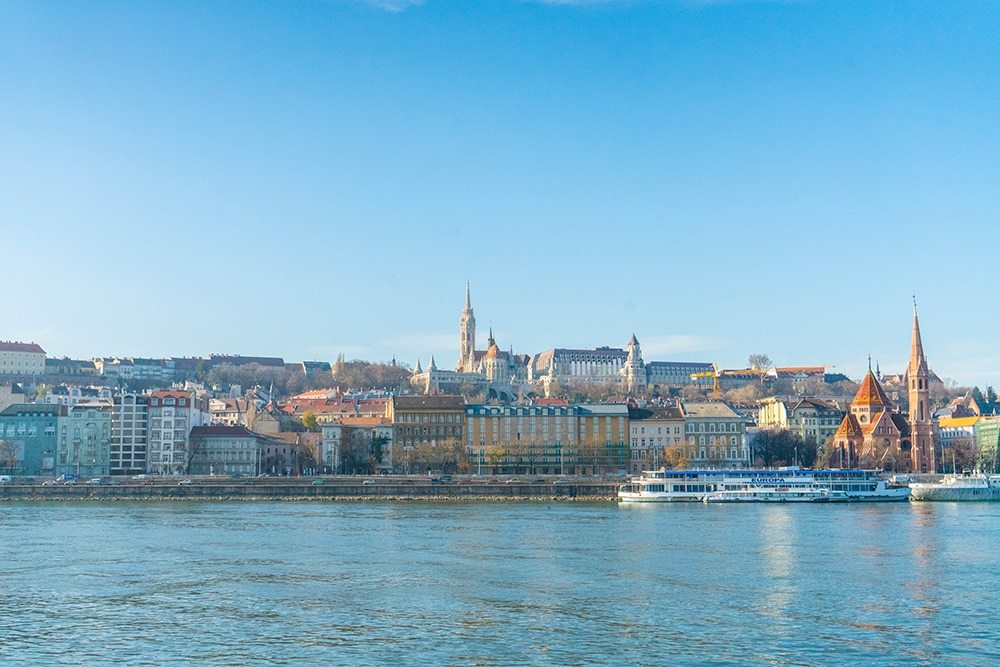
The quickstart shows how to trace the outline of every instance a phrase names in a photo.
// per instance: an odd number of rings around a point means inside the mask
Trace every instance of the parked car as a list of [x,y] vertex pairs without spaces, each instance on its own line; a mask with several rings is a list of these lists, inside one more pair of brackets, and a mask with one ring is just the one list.
[[518,478],[510,478],[505,481],[506,484],[520,484],[524,483],[524,481]]
[[325,480],[321,479],[314,479],[311,484],[314,485],[323,485]]
[[104,479],[100,478],[92,478],[85,483],[88,485],[103,485],[106,483]]
[[190,479],[183,479],[178,482],[179,487],[180,486],[184,486],[192,484],[192,480]]
[[365,486],[378,484],[377,483],[377,481],[373,479],[365,479],[361,484]]

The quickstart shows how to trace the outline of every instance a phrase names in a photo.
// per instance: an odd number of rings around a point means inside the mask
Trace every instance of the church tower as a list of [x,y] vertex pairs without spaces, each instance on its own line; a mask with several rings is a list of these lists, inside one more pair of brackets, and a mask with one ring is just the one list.
[[646,381],[644,363],[642,359],[640,345],[634,333],[633,333],[627,345],[627,356],[624,368],[622,369],[625,379],[627,391],[632,392],[641,386],[645,387]]
[[467,284],[465,305],[460,318],[460,352],[458,365],[456,370],[463,372],[473,372],[475,352],[475,320],[471,303],[469,282]]
[[936,472],[936,462],[930,411],[929,390],[928,382],[929,376],[928,366],[924,354],[919,327],[916,303],[914,299],[914,309],[910,357],[907,375],[909,403],[909,420],[911,440],[911,471],[916,472]]

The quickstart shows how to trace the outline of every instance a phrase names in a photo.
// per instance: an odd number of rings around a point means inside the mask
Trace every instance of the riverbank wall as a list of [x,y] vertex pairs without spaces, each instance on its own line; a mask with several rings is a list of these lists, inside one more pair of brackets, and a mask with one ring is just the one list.
[[360,482],[340,482],[315,485],[310,483],[246,482],[234,481],[230,483],[192,484],[187,485],[171,484],[72,485],[43,486],[36,484],[0,484],[0,501],[51,501],[214,500],[425,500],[494,501],[519,500],[572,501],[576,500],[607,501],[616,499],[617,485],[613,483],[575,482],[557,485],[547,484],[514,484],[494,483],[459,485],[403,484],[385,483],[365,485]]

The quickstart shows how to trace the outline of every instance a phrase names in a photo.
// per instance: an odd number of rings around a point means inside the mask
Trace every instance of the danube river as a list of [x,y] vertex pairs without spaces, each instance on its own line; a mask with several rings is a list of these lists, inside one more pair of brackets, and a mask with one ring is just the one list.
[[797,506],[676,504],[655,506],[569,503],[145,503],[112,504],[12,503],[0,505],[0,660],[3,664],[408,665],[842,664],[997,664],[1000,660],[1000,504],[925,504]]

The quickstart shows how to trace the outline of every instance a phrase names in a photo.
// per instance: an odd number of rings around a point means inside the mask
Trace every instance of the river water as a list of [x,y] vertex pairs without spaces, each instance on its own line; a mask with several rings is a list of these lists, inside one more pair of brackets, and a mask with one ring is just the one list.
[[0,504],[0,664],[410,665],[843,664],[936,664],[994,665],[1000,662],[1000,504],[776,505],[699,505],[624,506],[580,503],[178,503]]

